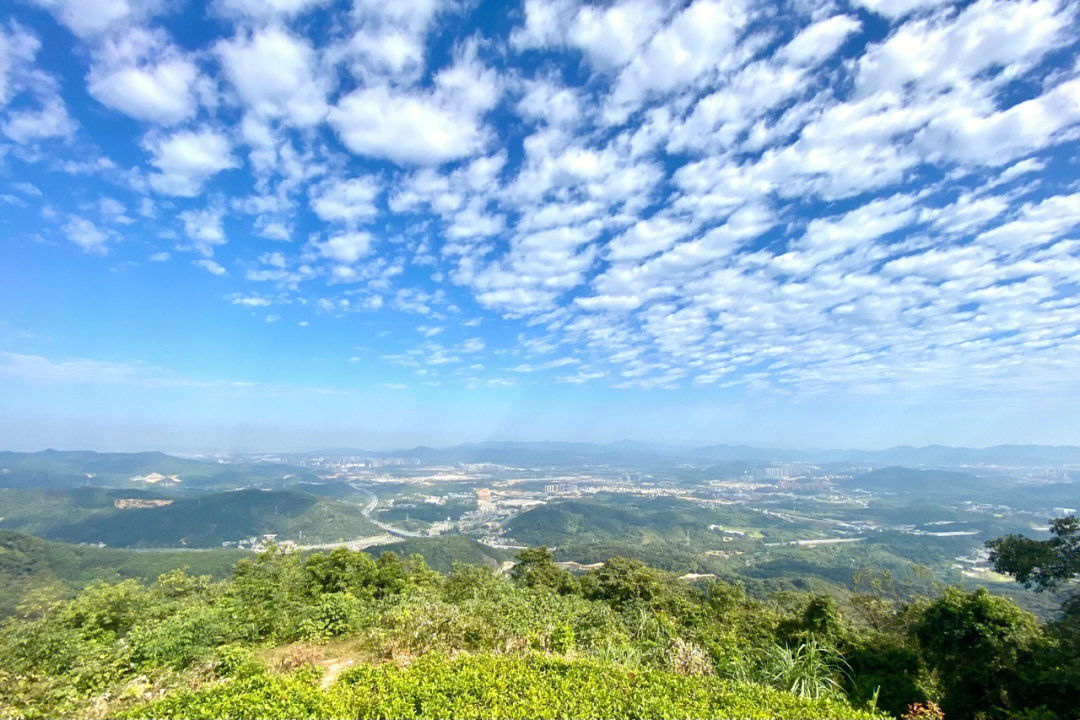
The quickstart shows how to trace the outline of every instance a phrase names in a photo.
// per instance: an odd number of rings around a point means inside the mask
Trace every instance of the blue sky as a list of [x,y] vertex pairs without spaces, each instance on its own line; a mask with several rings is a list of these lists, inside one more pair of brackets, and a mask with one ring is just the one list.
[[1080,442],[1080,10],[1075,2],[710,2],[528,0],[524,3],[349,0],[23,0],[0,14],[0,446],[171,450],[403,446],[499,438],[880,447],[903,443]]

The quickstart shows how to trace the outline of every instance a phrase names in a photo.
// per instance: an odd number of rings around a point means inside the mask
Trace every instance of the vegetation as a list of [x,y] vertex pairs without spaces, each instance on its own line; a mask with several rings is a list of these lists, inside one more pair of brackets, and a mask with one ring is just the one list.
[[239,717],[869,717],[928,711],[939,704],[949,719],[1001,717],[1079,717],[1067,680],[1077,678],[1076,614],[1045,625],[1000,596],[952,588],[933,599],[893,600],[882,583],[869,583],[858,613],[844,613],[830,596],[783,592],[764,600],[750,598],[742,587],[718,581],[694,586],[634,560],[614,557],[594,572],[574,575],[555,565],[549,550],[536,548],[521,553],[508,578],[484,566],[457,565],[447,574],[436,573],[420,558],[385,552],[377,558],[344,549],[312,554],[269,552],[240,560],[224,581],[172,571],[151,582],[92,583],[71,599],[37,598],[0,626],[0,716]]
[[461,535],[444,535],[434,537],[412,538],[389,545],[372,547],[365,551],[377,558],[385,552],[392,552],[402,556],[418,555],[424,559],[428,566],[440,573],[451,573],[455,564],[480,565],[498,569],[504,562],[513,559],[513,552],[493,548]]
[[256,718],[293,717],[430,718],[606,718],[619,717],[684,718],[729,717],[870,718],[874,714],[856,710],[831,698],[810,699],[758,685],[749,685],[711,677],[695,677],[662,670],[633,671],[618,665],[594,660],[535,655],[505,656],[486,654],[449,659],[437,654],[427,655],[405,668],[389,664],[356,668],[343,674],[340,680],[324,691],[318,685],[319,674],[306,668],[288,675],[274,675],[255,665],[231,683],[179,694],[121,713],[121,717],[173,718],[202,717]]
[[110,547],[219,547],[226,542],[269,533],[313,543],[334,542],[384,532],[363,515],[361,505],[326,499],[291,490],[270,490],[248,489],[171,499],[164,506],[116,508],[115,501],[123,498],[158,499],[158,495],[116,489],[82,488],[62,491],[8,489],[0,491],[0,510],[6,510],[3,527],[33,533],[47,539],[79,543],[103,543]]
[[180,481],[163,480],[153,484],[156,489],[183,492],[193,489],[237,487],[247,484],[261,484],[318,480],[317,476],[304,469],[274,464],[234,464],[175,457],[159,452],[119,453],[100,453],[89,451],[68,451],[47,450],[34,453],[0,451],[0,487],[68,489],[86,486],[135,488],[148,486],[147,481],[138,479],[156,473],[165,477],[176,476]]
[[1057,590],[1080,576],[1080,522],[1074,515],[1051,520],[1050,527],[1051,536],[1049,540],[1038,541],[1014,534],[988,542],[988,546],[991,550],[991,560],[999,572],[1012,575],[1027,588],[1033,587],[1038,591]]
[[149,584],[162,574],[177,569],[221,580],[231,574],[233,566],[243,554],[238,550],[216,549],[201,551],[159,551],[149,552],[81,546],[47,541],[19,533],[0,530],[0,619],[14,614],[21,608],[48,599],[56,600],[70,597],[94,581],[116,583],[126,579],[136,579]]

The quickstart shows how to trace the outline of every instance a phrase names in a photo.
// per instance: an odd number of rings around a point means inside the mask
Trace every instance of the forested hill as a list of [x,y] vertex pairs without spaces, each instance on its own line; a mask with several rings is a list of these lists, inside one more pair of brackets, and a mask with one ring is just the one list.
[[115,583],[129,578],[151,583],[163,572],[181,568],[195,575],[207,575],[219,580],[229,575],[234,564],[245,554],[238,550],[218,549],[195,553],[182,551],[145,553],[118,549],[81,546],[49,541],[20,533],[0,530],[0,621],[10,616],[29,603],[46,598],[57,600],[68,597],[95,581]]
[[364,516],[361,505],[320,497],[299,491],[247,489],[190,496],[177,496],[155,490],[100,488],[83,488],[61,490],[0,488],[0,528],[29,533],[47,539],[78,543],[103,543],[110,547],[162,548],[208,548],[266,534],[280,535],[279,540],[302,541],[306,544],[329,543],[384,534],[382,530]]
[[145,487],[180,492],[195,488],[234,487],[248,483],[316,481],[318,477],[306,469],[286,465],[265,463],[228,463],[176,457],[159,452],[119,453],[100,453],[89,451],[68,451],[47,450],[34,453],[0,451],[0,487],[19,488],[45,488],[64,489],[82,486]]
[[803,718],[938,717],[938,704],[949,720],[989,717],[1078,717],[1073,690],[1080,673],[1080,632],[1074,611],[1048,626],[987,591],[946,590],[941,596],[904,604],[874,594],[841,608],[830,597],[787,593],[763,600],[750,599],[738,586],[715,582],[695,586],[634,561],[614,557],[594,572],[574,576],[554,565],[550,553],[540,548],[521,552],[509,577],[485,567],[458,565],[449,575],[435,572],[416,556],[404,560],[390,551],[377,558],[343,549],[307,555],[272,551],[240,561],[226,581],[171,572],[150,583],[93,584],[71,600],[24,604],[19,617],[0,623],[0,717],[508,717],[750,717]]
[[364,516],[359,506],[325,499],[294,491],[270,491],[247,489],[172,500],[168,505],[109,510],[68,525],[58,525],[42,535],[50,539],[72,542],[104,543],[111,547],[216,547],[225,542],[266,534],[275,534],[312,543],[332,542],[382,534],[381,530]]
[[994,481],[979,477],[970,473],[940,470],[921,470],[895,466],[875,470],[838,480],[842,484],[853,488],[889,492],[907,492],[925,495],[946,492],[970,492],[994,486]]

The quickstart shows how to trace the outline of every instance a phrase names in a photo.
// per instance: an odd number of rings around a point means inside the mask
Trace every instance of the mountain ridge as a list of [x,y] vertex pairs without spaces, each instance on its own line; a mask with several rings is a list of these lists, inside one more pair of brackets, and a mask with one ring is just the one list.
[[[608,443],[545,441],[483,441],[436,447],[425,445],[389,450],[367,450],[360,448],[341,448],[279,454],[281,458],[293,462],[314,455],[334,455],[380,457],[400,457],[435,463],[478,462],[548,464],[633,461],[638,462],[672,461],[781,463],[796,462],[920,466],[1006,465],[1025,466],[1080,464],[1080,445],[1001,444],[980,448],[934,444],[923,446],[901,445],[879,450],[763,447],[745,444],[718,444],[699,446],[679,446],[630,440]],[[219,471],[233,463],[189,458],[158,452],[121,453],[50,449],[31,453],[0,451],[0,468],[14,462],[25,467],[28,461],[79,463],[79,469],[116,471],[118,465],[128,468],[128,472],[158,470],[156,466],[182,463]]]

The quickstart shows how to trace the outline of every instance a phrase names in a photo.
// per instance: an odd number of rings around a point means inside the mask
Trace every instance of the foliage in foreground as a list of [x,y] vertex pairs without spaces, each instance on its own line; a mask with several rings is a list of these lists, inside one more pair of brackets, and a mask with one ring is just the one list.
[[868,597],[845,617],[830,596],[783,594],[766,602],[750,599],[740,587],[719,582],[694,587],[638,562],[614,557],[593,573],[573,576],[554,565],[549,551],[538,548],[522,553],[510,579],[483,567],[459,565],[447,576],[434,572],[419,557],[371,556],[342,549],[313,555],[268,553],[240,561],[224,582],[173,571],[149,585],[132,580],[91,586],[69,601],[44,603],[0,624],[0,717],[105,716],[295,717],[530,716],[860,717],[883,711],[898,717],[914,704],[939,703],[950,720],[990,717],[1080,717],[1067,684],[1077,673],[1076,613],[1046,627],[1002,597],[951,589],[935,600],[900,602]]
[[723,717],[876,718],[876,714],[856,710],[833,698],[803,698],[759,685],[743,684],[714,677],[688,676],[660,670],[633,671],[617,665],[537,655],[515,656],[466,656],[450,659],[433,653],[404,668],[389,664],[359,667],[347,672],[326,690],[319,688],[319,673],[308,666],[290,674],[274,675],[257,666],[246,669],[240,676],[198,691],[182,693],[130,709],[121,718],[184,718],[188,717],[267,718],[285,717],[440,718],[690,718]]

